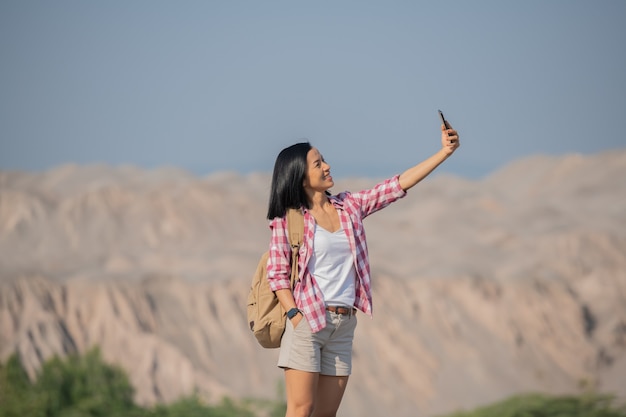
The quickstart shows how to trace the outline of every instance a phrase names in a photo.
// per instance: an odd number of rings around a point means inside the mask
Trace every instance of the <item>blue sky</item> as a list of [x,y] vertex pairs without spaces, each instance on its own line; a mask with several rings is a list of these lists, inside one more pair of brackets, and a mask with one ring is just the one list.
[[0,2],[0,169],[46,170],[65,163],[131,165],[148,168],[173,165],[203,176],[218,171],[269,172],[280,149],[304,138],[313,142],[331,164],[335,177],[355,176],[381,177],[399,172],[435,152],[439,145],[438,107],[461,133],[462,147],[439,171],[477,179],[516,159],[537,154],[592,153],[626,147],[626,139],[621,129],[626,113],[626,1],[294,1],[5,1]]

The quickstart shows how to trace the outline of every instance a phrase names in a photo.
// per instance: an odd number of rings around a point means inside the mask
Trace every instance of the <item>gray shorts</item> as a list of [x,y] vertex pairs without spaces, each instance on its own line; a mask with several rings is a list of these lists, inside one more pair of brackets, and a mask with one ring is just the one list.
[[319,373],[323,375],[336,376],[347,376],[351,374],[352,359],[352,348],[354,333],[357,323],[356,315],[347,316],[326,311],[326,327],[317,333],[312,333],[306,319],[301,319],[295,329],[289,319],[282,339],[278,362],[279,367]]

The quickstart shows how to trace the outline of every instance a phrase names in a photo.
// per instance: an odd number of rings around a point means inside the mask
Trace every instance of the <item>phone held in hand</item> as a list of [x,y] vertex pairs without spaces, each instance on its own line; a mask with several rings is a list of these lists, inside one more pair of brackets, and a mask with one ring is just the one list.
[[438,110],[439,115],[443,125],[444,125],[446,129],[450,129],[451,127],[447,120],[445,118],[441,110]]
[[[439,115],[442,122],[446,129],[451,129],[451,127],[447,120],[445,118],[441,110],[438,110]],[[447,143],[452,144],[456,142],[456,139],[449,139]]]

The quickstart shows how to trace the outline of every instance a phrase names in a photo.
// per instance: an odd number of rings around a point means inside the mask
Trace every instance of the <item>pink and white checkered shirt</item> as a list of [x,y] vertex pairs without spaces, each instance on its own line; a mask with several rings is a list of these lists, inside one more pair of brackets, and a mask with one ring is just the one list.
[[[376,185],[373,189],[353,193],[345,192],[329,197],[331,202],[338,211],[341,226],[348,238],[352,252],[357,276],[355,307],[368,315],[372,316],[372,302],[370,270],[365,231],[362,220],[369,215],[387,206],[398,199],[404,197],[407,193],[400,187],[398,175]],[[307,268],[313,249],[315,219],[305,208],[304,213],[304,240],[299,252],[299,278],[294,289],[294,298],[297,306],[303,313],[314,333],[323,329],[326,325],[325,305],[321,291]],[[273,291],[290,288],[291,252],[288,237],[286,218],[276,218],[270,221],[271,238],[267,268],[267,276],[270,287]]]

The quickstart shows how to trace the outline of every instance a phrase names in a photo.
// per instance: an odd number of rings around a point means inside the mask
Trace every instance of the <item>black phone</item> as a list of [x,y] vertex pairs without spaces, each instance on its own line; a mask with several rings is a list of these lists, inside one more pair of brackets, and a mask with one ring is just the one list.
[[445,118],[441,110],[438,110],[438,112],[442,122],[444,125],[446,129],[450,129],[451,127],[447,120]]

